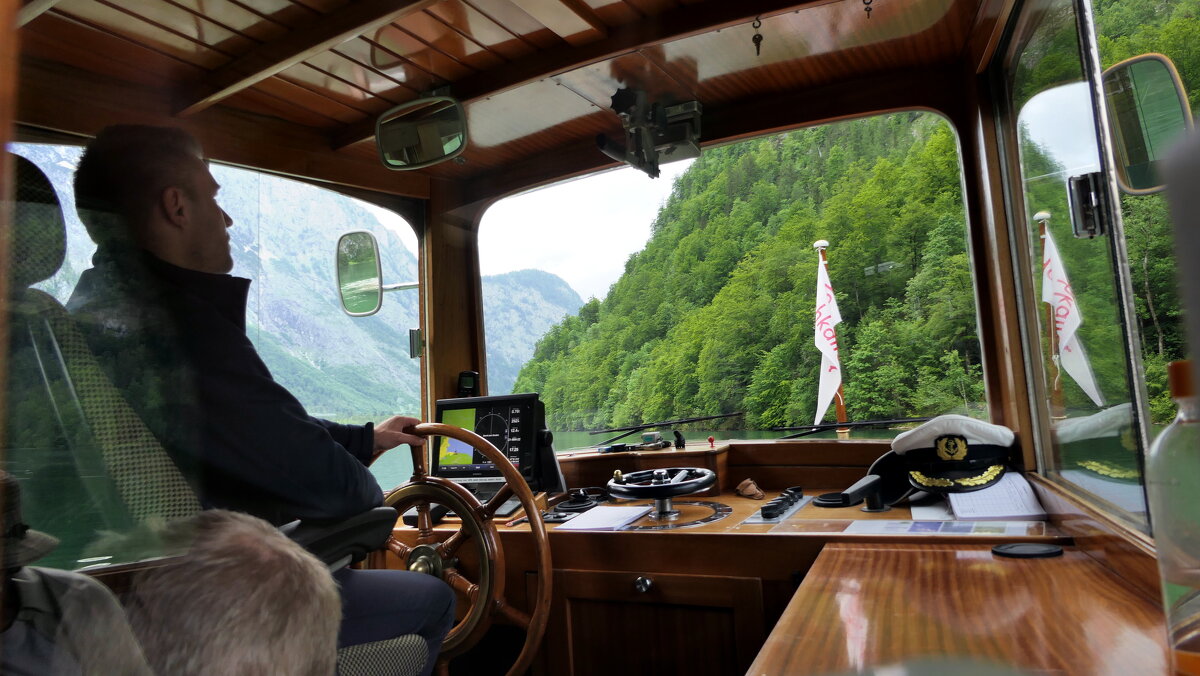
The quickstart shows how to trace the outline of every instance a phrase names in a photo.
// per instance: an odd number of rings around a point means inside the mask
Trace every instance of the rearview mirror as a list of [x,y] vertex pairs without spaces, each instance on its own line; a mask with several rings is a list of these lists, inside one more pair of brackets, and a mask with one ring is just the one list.
[[357,231],[344,234],[340,237],[337,247],[337,280],[342,309],[351,316],[369,316],[379,311],[382,303],[382,273],[379,259],[377,242],[371,233],[364,231]]
[[1156,54],[1144,54],[1119,63],[1106,70],[1103,75],[1106,102],[1112,125],[1118,184],[1124,192],[1131,194],[1148,194],[1162,190],[1165,186],[1160,178],[1158,165],[1163,156],[1192,124],[1190,107],[1175,67],[1167,57]]
[[402,104],[382,114],[376,123],[376,139],[382,163],[388,168],[394,170],[412,170],[432,165],[455,157],[465,149],[467,144],[467,135],[464,109],[458,101],[449,97],[439,96],[420,99]]

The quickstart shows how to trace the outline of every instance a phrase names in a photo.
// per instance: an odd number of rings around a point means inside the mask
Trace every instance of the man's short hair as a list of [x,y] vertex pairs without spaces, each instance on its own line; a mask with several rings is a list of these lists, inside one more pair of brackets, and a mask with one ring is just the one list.
[[178,187],[190,190],[189,171],[193,163],[202,157],[202,149],[194,137],[181,128],[141,125],[118,125],[105,128],[86,148],[75,173],[74,186],[77,211],[94,242],[101,247],[113,246],[136,240],[162,193],[167,187]]
[[189,553],[176,563],[145,572],[135,580],[127,608],[129,620],[155,673],[183,676],[219,674],[328,676],[335,672],[337,640],[341,613],[340,597],[330,572],[319,560],[264,521],[250,515],[222,510],[208,510],[190,519],[187,526],[193,539]]

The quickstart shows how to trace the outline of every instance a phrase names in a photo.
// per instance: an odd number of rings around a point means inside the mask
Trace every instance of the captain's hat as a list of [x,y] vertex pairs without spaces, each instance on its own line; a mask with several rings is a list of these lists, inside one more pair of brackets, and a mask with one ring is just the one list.
[[937,417],[912,430],[898,435],[892,442],[893,451],[904,459],[910,484],[920,490],[942,493],[968,492],[983,489],[996,483],[1002,477],[1015,435],[1006,427],[959,415],[951,414]]

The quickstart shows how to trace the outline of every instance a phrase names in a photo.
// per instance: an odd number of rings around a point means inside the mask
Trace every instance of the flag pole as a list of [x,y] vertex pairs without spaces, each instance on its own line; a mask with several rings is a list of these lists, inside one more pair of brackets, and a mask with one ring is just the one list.
[[[834,399],[835,403],[835,408],[836,422],[840,423],[844,423],[848,421],[844,399],[843,384],[839,383]],[[830,244],[825,240],[819,240],[812,245],[818,251],[821,265],[827,269],[827,260],[826,249]],[[840,427],[836,430],[838,439],[848,439],[850,434],[850,428]]]
[[[1047,330],[1049,334],[1046,363],[1050,379],[1050,412],[1052,420],[1059,420],[1065,418],[1065,410],[1060,370],[1056,358],[1059,352],[1057,327],[1054,307],[1048,303],[1044,303],[1046,307],[1046,314]],[[1044,266],[1048,223],[1051,217],[1050,212],[1044,210],[1034,214],[1034,220],[1039,223],[1039,234],[1041,242],[1043,266]],[[1043,284],[1045,284],[1045,270],[1043,269]]]

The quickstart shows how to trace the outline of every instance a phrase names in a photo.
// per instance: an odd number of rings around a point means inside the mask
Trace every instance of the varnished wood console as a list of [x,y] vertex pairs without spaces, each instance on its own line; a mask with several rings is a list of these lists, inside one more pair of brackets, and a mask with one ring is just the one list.
[[1107,568],[1076,548],[1068,548],[1063,557],[1047,559],[1010,559],[994,556],[988,546],[834,543],[822,551],[750,669],[747,676],[773,676],[836,673],[923,661],[952,659],[1017,667],[1022,673],[1159,675],[1167,673],[1167,653],[1160,607],[1129,588]]

